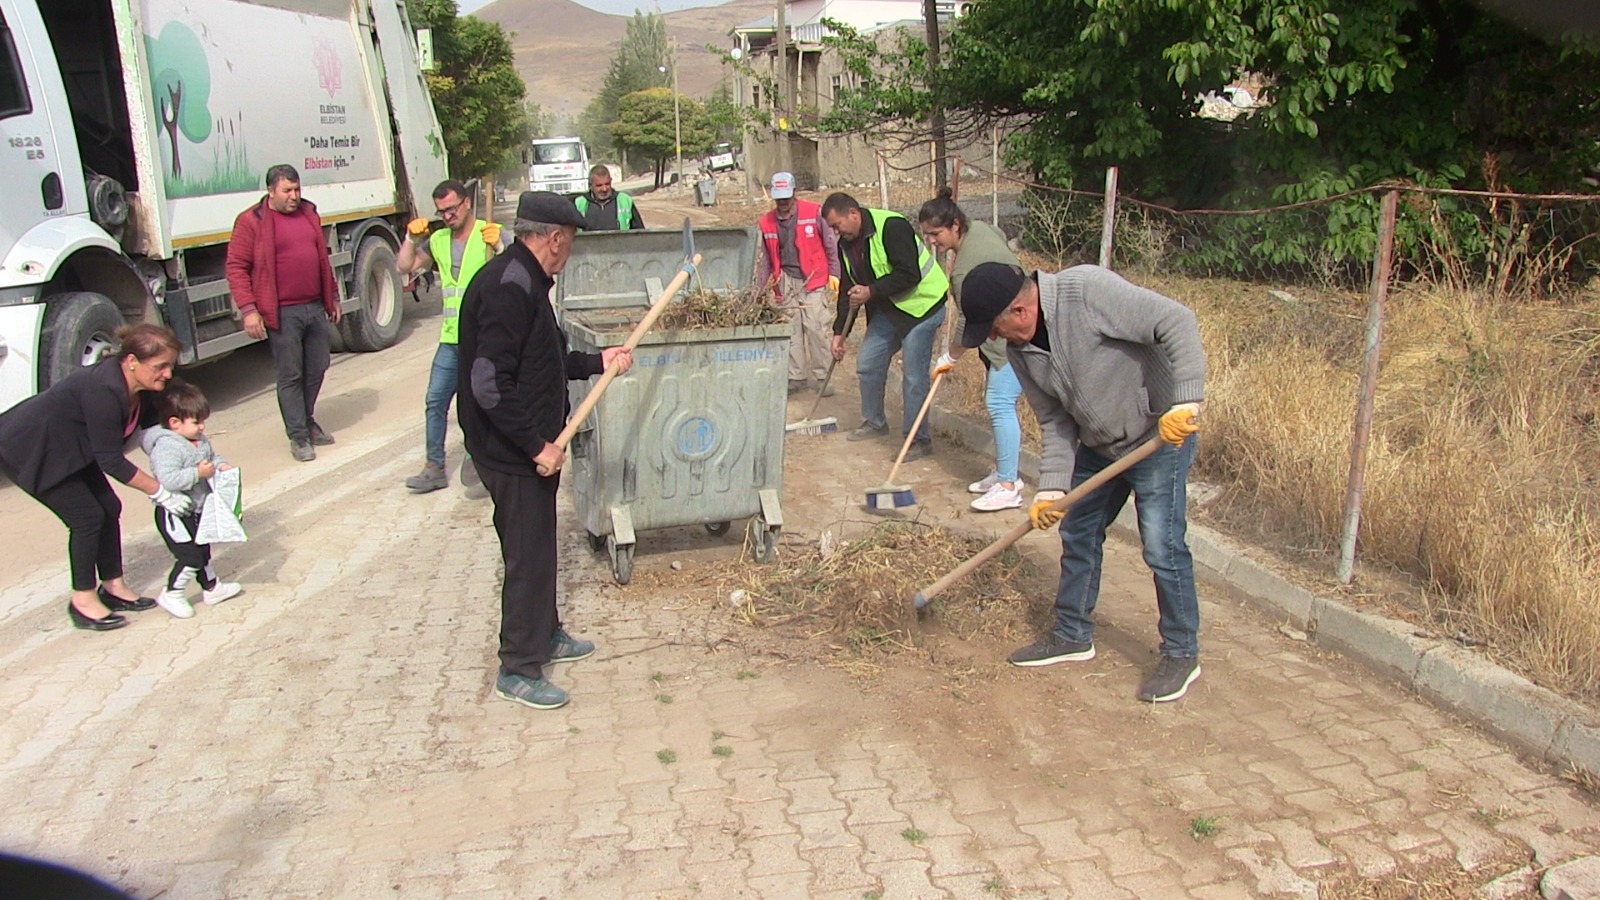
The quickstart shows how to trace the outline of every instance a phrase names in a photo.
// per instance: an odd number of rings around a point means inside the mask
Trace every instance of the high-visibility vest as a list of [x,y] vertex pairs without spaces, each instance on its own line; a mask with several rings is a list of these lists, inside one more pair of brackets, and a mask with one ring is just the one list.
[[[825,246],[820,229],[827,227],[822,221],[819,204],[798,198],[793,213],[795,217],[794,236],[800,267],[804,277],[806,291],[818,290],[827,283],[829,276],[829,264]],[[781,283],[781,257],[777,213],[770,209],[758,222],[768,256],[774,283]]]
[[[617,203],[617,226],[619,230],[628,230],[631,226],[633,203],[630,196],[618,191],[615,195]],[[581,195],[574,201],[579,212],[587,218],[588,204],[588,195]]]
[[441,277],[443,302],[440,342],[446,344],[457,344],[459,340],[458,330],[460,306],[472,277],[485,265],[489,258],[488,249],[479,229],[480,223],[475,221],[468,233],[462,255],[459,274],[452,273],[451,231],[447,228],[437,229],[428,240],[429,252]]
[[[926,243],[918,240],[918,260],[921,279],[914,289],[902,297],[890,298],[897,308],[914,317],[921,318],[943,301],[948,291],[949,285],[943,269],[937,264]],[[875,229],[868,241],[869,264],[876,279],[881,279],[893,271],[883,244],[884,226],[893,219],[906,219],[902,215],[890,211],[871,208],[862,208],[872,219]],[[840,252],[841,263],[850,271],[849,253]],[[862,283],[851,270],[851,282],[858,284]]]

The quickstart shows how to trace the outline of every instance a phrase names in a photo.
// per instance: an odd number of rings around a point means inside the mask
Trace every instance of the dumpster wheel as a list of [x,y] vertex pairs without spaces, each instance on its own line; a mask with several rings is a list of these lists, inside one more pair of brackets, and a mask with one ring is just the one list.
[[769,526],[761,513],[750,518],[747,534],[755,560],[761,563],[769,563],[775,561],[777,554],[777,546],[779,526]]
[[719,522],[705,523],[704,528],[710,535],[719,537],[728,533],[731,524],[728,520]]
[[635,544],[618,544],[614,535],[610,535],[605,538],[606,549],[611,561],[614,579],[618,584],[627,585],[631,579]]

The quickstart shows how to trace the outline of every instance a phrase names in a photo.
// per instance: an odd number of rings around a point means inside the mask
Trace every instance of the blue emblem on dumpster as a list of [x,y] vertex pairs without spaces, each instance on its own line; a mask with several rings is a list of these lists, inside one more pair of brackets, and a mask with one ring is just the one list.
[[680,455],[691,458],[704,456],[712,451],[717,443],[717,428],[711,421],[703,417],[693,417],[683,422],[677,429],[677,449]]

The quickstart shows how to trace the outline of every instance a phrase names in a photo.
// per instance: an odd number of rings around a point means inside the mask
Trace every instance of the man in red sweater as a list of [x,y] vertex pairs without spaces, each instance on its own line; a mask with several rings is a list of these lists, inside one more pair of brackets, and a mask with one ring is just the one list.
[[244,329],[252,338],[268,340],[275,362],[278,402],[294,458],[302,463],[316,459],[314,446],[334,444],[334,438],[314,420],[315,404],[331,359],[327,322],[337,325],[341,317],[339,292],[333,276],[327,240],[314,205],[301,199],[300,177],[293,166],[281,163],[267,170],[267,196],[237,216],[227,252],[225,270],[233,296],[243,318]]

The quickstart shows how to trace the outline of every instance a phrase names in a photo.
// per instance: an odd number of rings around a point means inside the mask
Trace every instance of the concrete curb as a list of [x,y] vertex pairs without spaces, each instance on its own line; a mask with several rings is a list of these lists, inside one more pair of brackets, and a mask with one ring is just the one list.
[[[1600,714],[1538,685],[1455,643],[1417,636],[1412,625],[1348,607],[1335,598],[1319,595],[1298,586],[1248,556],[1245,549],[1214,530],[1190,522],[1188,534],[1191,550],[1201,576],[1222,582],[1262,612],[1306,633],[1316,644],[1335,650],[1381,675],[1407,687],[1443,709],[1467,719],[1518,748],[1561,768],[1569,767],[1600,775]],[[993,454],[993,442],[987,422],[976,422],[936,406],[929,412],[931,426],[977,452]],[[1111,530],[1127,541],[1139,541],[1133,506],[1129,503]],[[1037,485],[1040,466],[1038,455],[1024,448],[1019,468],[1025,480]]]

